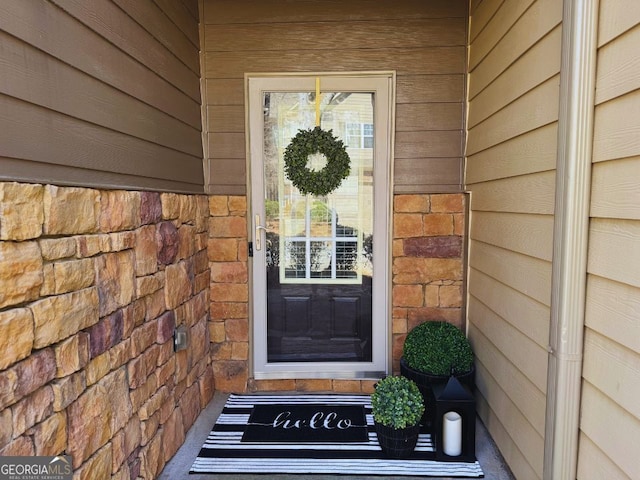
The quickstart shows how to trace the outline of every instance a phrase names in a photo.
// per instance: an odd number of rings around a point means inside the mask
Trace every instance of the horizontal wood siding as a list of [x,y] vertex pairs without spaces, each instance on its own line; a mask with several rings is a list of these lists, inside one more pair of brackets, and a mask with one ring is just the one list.
[[538,479],[543,477],[547,366],[550,311],[558,109],[559,97],[562,3],[555,0],[483,0],[472,3],[470,22],[470,53],[469,62],[466,185],[471,194],[469,269],[468,283],[469,299],[468,315],[469,333],[478,360],[479,412],[517,479]]
[[629,0],[601,0],[600,5],[596,84],[596,99],[588,266],[585,340],[578,471],[578,479],[605,478],[628,479],[640,478],[640,464],[637,445],[640,437],[640,318],[640,239],[640,124],[637,117],[640,112],[640,63],[637,59],[637,46],[640,39],[640,3]]
[[390,2],[319,0],[255,0],[239,2],[232,0],[204,0],[204,61],[207,149],[207,188],[210,193],[245,194],[246,190],[244,73],[291,72],[328,72],[393,70],[397,72],[394,191],[400,193],[458,192],[462,190],[462,153],[464,125],[467,2],[463,0],[437,0],[433,1],[405,0]]
[[167,2],[147,0],[52,0],[32,2],[9,0],[0,4],[0,156],[2,160],[0,179],[97,187],[202,192],[203,184],[198,19],[185,2]]

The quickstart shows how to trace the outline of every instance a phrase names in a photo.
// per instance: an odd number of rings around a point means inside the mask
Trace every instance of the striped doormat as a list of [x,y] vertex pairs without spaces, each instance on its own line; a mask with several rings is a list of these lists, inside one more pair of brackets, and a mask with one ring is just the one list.
[[[386,458],[379,447],[371,413],[370,395],[341,395],[309,394],[305,395],[230,395],[223,410],[191,468],[190,473],[287,474],[317,474],[430,476],[435,477],[484,477],[483,472],[478,462],[440,462],[434,460],[435,453],[429,433],[421,433],[416,449],[411,458],[400,460]],[[310,405],[363,405],[365,412],[369,441],[359,442],[314,442],[313,438],[300,442],[243,442],[243,435],[254,406],[271,404]],[[289,428],[296,428],[295,418],[287,418]],[[324,419],[316,417],[316,423],[320,425]],[[300,420],[299,424],[309,423],[308,419]]]

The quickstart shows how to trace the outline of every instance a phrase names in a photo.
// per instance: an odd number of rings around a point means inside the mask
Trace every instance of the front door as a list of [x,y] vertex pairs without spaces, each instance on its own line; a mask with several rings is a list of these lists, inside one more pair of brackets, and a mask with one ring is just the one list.
[[[389,332],[389,224],[391,148],[390,134],[393,76],[389,74],[357,75],[324,75],[316,77],[283,76],[248,76],[252,243],[253,376],[258,379],[275,378],[376,378],[388,372]],[[349,174],[336,189],[325,195],[303,194],[289,179],[284,168],[284,150],[301,129],[312,129],[317,125],[343,142],[349,157]],[[309,156],[306,167],[313,171],[321,171],[328,161],[322,154]]]

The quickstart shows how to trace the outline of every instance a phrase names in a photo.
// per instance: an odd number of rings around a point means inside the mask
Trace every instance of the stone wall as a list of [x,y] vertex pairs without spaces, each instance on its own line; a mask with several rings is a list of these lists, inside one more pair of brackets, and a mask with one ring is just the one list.
[[[429,320],[446,320],[462,328],[465,209],[465,194],[397,195],[394,199],[394,206],[392,318],[394,371],[398,371],[403,342],[407,332],[417,324]],[[318,379],[284,380],[254,380],[249,377],[249,337],[250,333],[248,300],[247,207],[245,196],[210,196],[209,256],[212,274],[210,335],[212,343],[216,388],[229,392],[256,391],[326,391],[368,393],[372,391],[374,381]]]
[[[0,435],[0,455],[50,455],[66,452],[72,455],[78,478],[156,476],[184,440],[185,433],[213,394],[214,384],[222,391],[273,390],[371,392],[372,381],[328,380],[299,380],[255,381],[249,378],[249,294],[246,197],[240,196],[192,196],[143,192],[111,191],[11,183],[0,183]],[[393,278],[393,356],[396,369],[406,331],[422,321],[440,318],[461,326],[464,216],[464,195],[398,195],[394,202]],[[172,336],[176,325],[189,327],[190,348],[174,354]]]
[[[76,479],[156,477],[184,440],[187,431],[214,393],[213,371],[210,364],[208,319],[210,270],[207,255],[208,197],[126,191],[112,191],[0,182],[0,455],[53,455],[65,452],[72,455]],[[190,336],[189,349],[174,353],[172,337],[176,325],[186,325]]]
[[[0,455],[53,455],[65,452],[72,455],[76,479],[156,477],[181,444],[193,422],[217,389],[229,392],[282,390],[356,392],[372,392],[373,381],[318,379],[255,381],[249,377],[249,277],[247,243],[247,204],[245,196],[197,196],[126,191],[112,191],[0,182]],[[394,200],[393,264],[393,356],[395,370],[407,330],[424,320],[443,319],[462,327],[465,195],[440,194],[436,195],[397,195]],[[174,353],[172,335],[177,325],[189,328],[189,349]]]
[[249,364],[249,300],[247,212],[246,196],[210,196],[209,201],[210,212],[209,227],[209,255],[211,274],[210,338],[212,343],[211,353],[217,389],[227,392],[245,392],[247,387]]
[[465,215],[465,194],[432,194],[428,195],[396,195],[394,200],[393,261],[392,319],[394,371],[399,372],[399,362],[406,333],[422,322],[432,320],[444,320],[463,328],[463,290]]

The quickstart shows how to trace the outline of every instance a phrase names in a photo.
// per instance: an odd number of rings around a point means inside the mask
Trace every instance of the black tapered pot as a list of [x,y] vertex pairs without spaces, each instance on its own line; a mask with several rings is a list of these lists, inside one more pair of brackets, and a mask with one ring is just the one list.
[[421,425],[417,425],[400,429],[389,427],[374,421],[377,436],[379,444],[384,454],[389,458],[396,459],[407,458],[412,454],[416,446]]
[[[437,385],[445,385],[450,377],[449,375],[432,375],[416,370],[409,366],[403,356],[400,360],[400,371],[401,375],[414,381],[417,385],[423,397],[425,405],[425,410],[421,420],[421,424],[430,428],[434,425],[435,413],[435,399],[433,391],[433,387]],[[475,372],[475,366],[472,366],[471,371],[464,374],[454,375],[459,381],[473,391],[475,384],[474,380]]]

